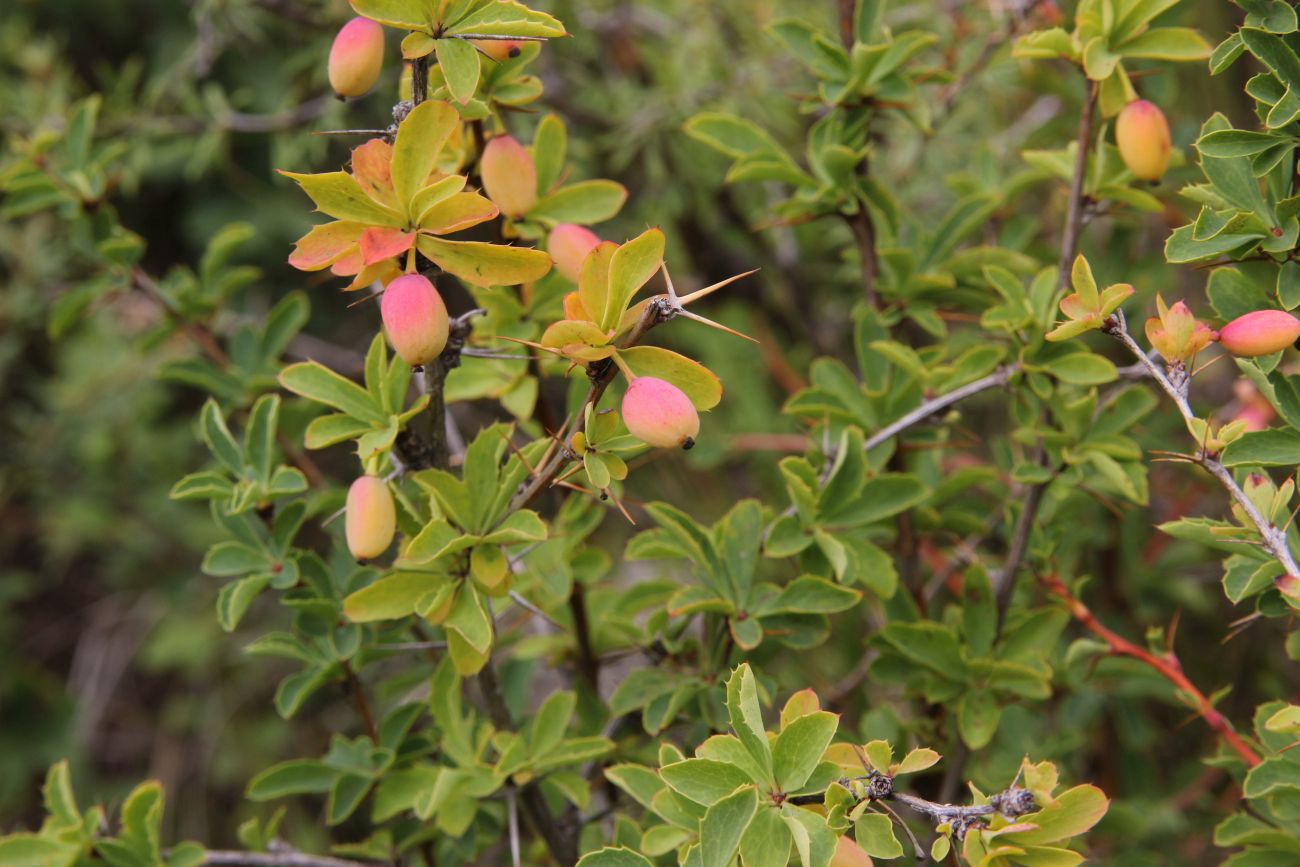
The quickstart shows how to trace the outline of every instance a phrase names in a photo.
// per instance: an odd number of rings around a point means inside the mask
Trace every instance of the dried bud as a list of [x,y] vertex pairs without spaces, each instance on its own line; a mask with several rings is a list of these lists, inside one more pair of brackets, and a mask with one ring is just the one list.
[[1292,345],[1300,336],[1300,319],[1282,310],[1261,310],[1245,314],[1234,319],[1219,330],[1218,339],[1222,347],[1233,355],[1241,357],[1253,357],[1271,354]]
[[511,218],[520,218],[533,207],[537,198],[537,181],[535,165],[531,153],[511,136],[498,136],[489,141],[482,154],[480,169],[484,189],[489,199],[496,204],[502,213]]
[[700,424],[697,411],[686,395],[675,386],[661,379],[643,376],[635,379],[628,387],[622,402],[622,417],[630,433],[635,437],[652,446],[667,448],[674,447],[691,448],[699,431]]
[[428,279],[418,274],[409,274],[395,279],[388,285],[381,298],[381,314],[390,343],[408,365],[416,367],[429,363],[440,355],[446,345],[449,332],[448,314],[440,295]]
[[1171,307],[1166,306],[1161,297],[1157,294],[1157,305],[1159,316],[1148,319],[1145,328],[1148,339],[1168,364],[1181,363],[1188,366],[1194,358],[1213,338],[1213,331],[1206,325],[1198,321],[1182,300],[1178,301]]
[[547,245],[548,251],[558,271],[568,280],[574,284],[578,283],[582,264],[589,252],[600,244],[600,239],[587,228],[574,224],[562,223],[556,225],[549,234]]
[[1147,100],[1134,100],[1126,105],[1120,112],[1116,121],[1116,141],[1123,161],[1132,174],[1142,180],[1159,181],[1169,164],[1171,149],[1171,136],[1166,118],[1157,106]]
[[356,479],[349,489],[346,502],[345,533],[349,549],[354,559],[365,560],[379,556],[389,547],[395,534],[396,526],[396,515],[393,499],[386,483],[378,477],[366,475]]
[[333,42],[328,61],[328,73],[331,86],[340,98],[359,97],[371,89],[380,75],[384,52],[384,36],[383,27],[375,21],[360,17],[355,17],[342,27]]

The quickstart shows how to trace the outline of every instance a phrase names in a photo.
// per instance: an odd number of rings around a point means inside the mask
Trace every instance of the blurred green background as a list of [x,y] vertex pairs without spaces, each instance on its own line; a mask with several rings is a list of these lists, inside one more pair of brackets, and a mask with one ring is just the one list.
[[[202,508],[166,498],[171,483],[206,460],[191,428],[203,395],[157,374],[163,363],[195,352],[184,339],[155,346],[145,340],[162,311],[142,294],[108,295],[56,341],[49,334],[57,300],[96,278],[84,245],[53,212],[16,219],[0,204],[0,824],[0,831],[39,821],[37,785],[48,763],[70,756],[80,793],[112,802],[141,777],[157,777],[169,792],[167,836],[229,845],[238,821],[251,813],[241,793],[249,776],[280,758],[310,753],[349,718],[341,694],[286,724],[270,709],[279,663],[242,655],[242,645],[283,616],[274,605],[256,606],[235,635],[221,634],[212,611],[219,581],[199,574],[198,562],[216,532]],[[775,460],[803,447],[798,425],[778,412],[817,354],[852,358],[850,308],[861,292],[847,228],[835,221],[757,229],[776,190],[722,184],[727,161],[682,133],[684,120],[703,109],[724,108],[756,121],[796,152],[810,119],[799,107],[808,79],[763,30],[783,14],[832,20],[833,1],[769,0],[538,0],[574,34],[545,47],[538,68],[547,88],[541,105],[564,116],[581,177],[612,177],[629,187],[629,204],[600,234],[620,240],[652,224],[664,227],[677,284],[695,287],[756,266],[763,269],[705,312],[761,339],[760,349],[685,326],[671,336],[723,377],[728,394],[690,460],[666,461],[634,480],[633,500],[664,498],[711,522],[739,497],[757,495],[782,504]],[[335,284],[286,266],[289,247],[311,222],[305,198],[272,169],[327,170],[342,163],[355,139],[310,134],[318,130],[386,126],[396,82],[395,41],[379,92],[346,106],[328,96],[324,62],[334,31],[350,15],[344,0],[10,0],[0,14],[0,162],[11,159],[13,141],[59,126],[71,104],[92,92],[104,94],[99,128],[122,144],[109,195],[125,223],[148,242],[142,268],[157,276],[197,260],[215,232],[235,220],[255,229],[235,256],[259,273],[236,297],[228,325],[260,315],[292,288],[310,292],[314,315],[305,332],[360,354],[375,331],[374,307],[349,311]],[[1152,676],[1125,679],[1125,693],[1109,692],[1107,674],[1128,664],[1104,661],[1095,671],[1065,672],[1057,699],[1011,712],[989,753],[967,763],[974,778],[1031,750],[1037,758],[1062,758],[1074,778],[1093,780],[1118,800],[1092,844],[1108,864],[1200,863],[1209,857],[1208,824],[1219,788],[1193,760],[1207,741]],[[1280,655],[1278,635],[1265,626],[1219,647],[1232,612],[1217,587],[1214,561],[1150,529],[1174,513],[1223,508],[1186,470],[1159,464],[1152,472],[1152,508],[1125,510],[1116,522],[1091,500],[1069,516],[1103,571],[1112,624],[1131,633],[1181,609],[1184,663],[1204,687],[1235,686],[1224,711],[1243,722],[1256,701],[1288,693],[1284,664],[1260,665],[1263,654]],[[1052,65],[1012,61],[1004,44],[957,89],[933,136],[886,124],[873,172],[919,212],[941,213],[961,184],[994,183],[1022,167],[1020,149],[1063,146],[1077,124],[1077,80]],[[1163,183],[1171,212],[1098,221],[1082,244],[1103,284],[1123,279],[1139,288],[1130,310],[1150,310],[1154,296],[1198,298],[1205,275],[1164,265],[1160,250],[1169,229],[1195,212],[1171,194],[1195,169],[1181,167]],[[1162,105],[1183,148],[1214,109],[1252,125],[1241,87],[1252,70],[1243,62],[1215,80],[1197,63],[1139,79],[1142,94]],[[945,59],[960,70],[977,62],[1016,4],[930,0],[890,4],[889,22],[936,30]],[[989,230],[1053,261],[1064,192],[1049,183],[1025,196]],[[865,624],[837,620],[835,639],[813,655],[758,661],[819,689],[831,688],[858,666]],[[880,732],[900,717],[942,720],[942,708],[909,707],[867,683],[839,701],[851,726]],[[1194,1],[1178,14],[1215,44],[1234,25],[1235,7]],[[323,469],[342,478],[353,460],[337,448],[318,457]],[[525,141],[538,115],[519,113],[506,122]],[[1206,388],[1228,400],[1232,381],[1226,369]],[[461,409],[467,428],[490,417],[485,407]],[[1167,418],[1149,427],[1152,443],[1174,427]],[[628,530],[606,521],[611,550]]]

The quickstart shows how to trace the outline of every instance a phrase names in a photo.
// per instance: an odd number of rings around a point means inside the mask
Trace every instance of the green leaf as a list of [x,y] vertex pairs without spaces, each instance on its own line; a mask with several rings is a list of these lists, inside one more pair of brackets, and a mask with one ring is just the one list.
[[651,861],[630,849],[606,847],[598,851],[589,853],[579,860],[577,867],[654,867]]
[[719,377],[701,364],[681,354],[657,346],[635,346],[619,351],[620,356],[636,376],[649,376],[662,379],[679,388],[699,411],[706,411],[716,406],[721,400],[723,388]]
[[793,839],[794,845],[804,867],[827,867],[834,854],[837,843],[837,835],[828,828],[823,817],[811,811],[793,806],[787,803],[781,806],[782,816]]
[[855,605],[861,598],[862,593],[813,575],[804,575],[782,588],[780,595],[770,603],[764,612],[783,612],[813,614],[826,614],[847,610]]
[[206,552],[201,568],[205,574],[220,577],[240,575],[253,571],[271,567],[271,559],[265,551],[233,540],[216,543]]
[[468,41],[452,38],[436,39],[435,46],[438,63],[442,70],[449,92],[458,103],[465,105],[473,97],[478,86],[480,74],[480,60],[478,50]]
[[474,35],[486,35],[546,38],[561,37],[567,35],[563,25],[555,18],[547,14],[532,10],[514,0],[497,0],[492,2],[478,4],[478,8],[460,20],[453,22],[446,30],[447,34]]
[[710,806],[741,787],[752,783],[750,775],[743,770],[731,764],[704,758],[693,758],[666,765],[660,769],[660,775],[667,784],[680,794],[703,806]]
[[289,365],[280,373],[279,380],[282,386],[291,392],[334,408],[357,419],[381,426],[387,425],[388,418],[370,394],[359,385],[314,361]]
[[315,793],[328,791],[332,785],[337,772],[318,760],[292,760],[277,764],[255,776],[248,785],[246,795],[252,800],[263,801],[296,794]]
[[281,171],[281,174],[294,180],[312,200],[320,212],[339,220],[352,221],[372,226],[402,228],[406,222],[402,215],[378,203],[368,195],[353,176],[343,171],[317,174],[303,174]]
[[757,789],[750,785],[714,803],[706,812],[700,824],[700,857],[701,867],[728,867],[737,853],[742,837],[754,816],[758,803]]
[[590,180],[567,185],[541,198],[529,212],[529,218],[587,225],[601,222],[617,215],[627,198],[626,188],[616,182],[607,180]]
[[838,728],[839,715],[824,711],[818,711],[795,719],[780,732],[772,748],[773,768],[776,782],[782,791],[791,792],[800,789],[808,779],[821,760],[822,756]]
[[230,432],[219,407],[215,400],[209,398],[205,403],[200,414],[200,430],[203,441],[222,465],[234,475],[242,475],[244,462],[242,450]]
[[[658,229],[650,229],[619,247],[610,259],[608,293],[605,306],[600,318],[600,326],[606,330],[617,327],[624,312],[634,296],[659,269],[662,262],[664,247],[664,234]],[[594,317],[596,311],[588,311]]]
[[1272,133],[1230,129],[1224,129],[1208,133],[1196,142],[1195,147],[1203,155],[1216,158],[1225,158],[1251,156],[1265,151],[1281,142],[1287,142],[1292,140]]
[[[434,203],[423,197],[417,204],[414,200],[417,193],[423,191],[446,140],[460,123],[459,115],[448,103],[428,99],[412,109],[400,125],[393,144],[391,171],[392,182],[399,202],[408,207],[407,216],[413,221],[419,219],[424,211]],[[456,190],[450,188],[458,183],[453,179],[446,188],[449,195]]]
[[270,482],[274,453],[280,403],[279,395],[268,394],[261,397],[253,406],[244,439],[249,464],[254,468],[258,480],[264,485]]
[[1161,27],[1148,30],[1123,43],[1116,49],[1121,56],[1129,58],[1152,59],[1178,61],[1206,60],[1212,52],[1212,47],[1198,32],[1190,28],[1178,27]]
[[417,237],[418,250],[446,271],[475,286],[514,285],[537,280],[546,275],[552,265],[550,257],[540,250],[474,241],[455,242],[422,234]]
[[54,840],[28,833],[14,833],[0,838],[0,862],[9,867],[48,867],[72,863],[78,851],[76,847]]
[[[564,168],[567,148],[567,132],[563,121],[556,114],[547,114],[538,123],[530,150],[534,160],[537,178],[537,194],[540,200],[547,194],[558,180]],[[532,214],[538,210],[534,207]]]
[[726,684],[728,714],[732,729],[766,775],[772,772],[772,757],[762,720],[755,679],[747,663],[742,663],[733,672]]
[[782,819],[780,811],[761,803],[741,840],[740,849],[741,862],[747,867],[788,867],[792,839],[790,832]]
[[353,9],[357,14],[390,27],[407,30],[424,30],[430,25],[424,5],[420,3],[414,3],[409,0],[350,0]]
[[1114,381],[1118,376],[1114,364],[1102,356],[1087,352],[1075,352],[1050,360],[1044,364],[1045,369],[1062,382],[1077,385],[1095,385]]
[[485,610],[477,591],[467,583],[461,586],[447,618],[444,622],[445,629],[458,635],[472,648],[482,654],[486,653],[491,646],[492,634],[492,623]]
[[750,121],[726,113],[706,112],[692,117],[684,126],[687,134],[725,154],[737,158],[758,154],[781,155],[781,149],[765,130]]
[[1036,827],[1025,831],[1003,834],[1000,839],[1017,846],[1027,844],[1049,844],[1071,839],[1091,829],[1106,813],[1109,803],[1100,789],[1090,785],[1081,785],[1070,789],[1056,796],[1054,802],[1040,811],[1022,816],[1019,821]]
[[252,575],[224,586],[218,594],[217,605],[218,621],[224,631],[229,632],[234,630],[251,604],[271,583],[271,575]]
[[977,750],[986,747],[996,732],[1000,719],[1001,709],[991,691],[984,689],[972,689],[964,694],[957,707],[958,727],[963,740],[969,748]]
[[889,816],[877,813],[865,813],[854,822],[854,838],[858,845],[873,858],[893,859],[903,856],[903,847],[894,834],[892,821]]
[[415,613],[418,601],[452,579],[447,577],[425,573],[405,572],[398,571],[350,594],[344,601],[343,612],[354,623],[398,619]]
[[1227,445],[1221,456],[1221,462],[1227,466],[1255,465],[1260,466],[1294,466],[1300,463],[1300,432],[1289,429],[1274,429],[1245,433]]

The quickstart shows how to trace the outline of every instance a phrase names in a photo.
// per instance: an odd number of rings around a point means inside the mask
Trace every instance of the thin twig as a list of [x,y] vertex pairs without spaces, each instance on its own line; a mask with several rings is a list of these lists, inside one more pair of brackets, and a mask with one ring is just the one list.
[[1078,250],[1080,236],[1084,226],[1083,211],[1083,189],[1086,178],[1092,123],[1098,88],[1091,82],[1086,80],[1087,91],[1081,111],[1076,143],[1076,151],[1067,209],[1066,221],[1058,264],[1058,291],[1063,290],[1069,285],[1071,267]]
[[916,424],[936,414],[947,407],[964,399],[992,388],[1004,385],[1020,370],[1019,363],[1012,363],[999,368],[993,373],[927,401],[874,434],[865,441],[865,449],[870,450]]
[[291,851],[283,852],[248,852],[233,850],[207,850],[201,864],[224,867],[374,867],[374,863],[386,862],[363,862]]

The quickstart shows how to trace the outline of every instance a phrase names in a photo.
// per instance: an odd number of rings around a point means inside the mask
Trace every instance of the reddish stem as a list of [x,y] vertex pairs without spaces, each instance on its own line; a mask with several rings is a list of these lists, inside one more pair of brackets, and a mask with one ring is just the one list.
[[1087,629],[1106,643],[1111,653],[1136,659],[1154,670],[1177,688],[1192,698],[1197,712],[1210,728],[1225,740],[1241,758],[1249,769],[1261,764],[1261,759],[1234,729],[1229,721],[1215,709],[1210,701],[1185,675],[1177,658],[1171,653],[1158,656],[1120,636],[1099,622],[1089,608],[1071,593],[1063,581],[1055,575],[1044,575],[1042,580],[1047,589],[1063,601],[1071,615]]

